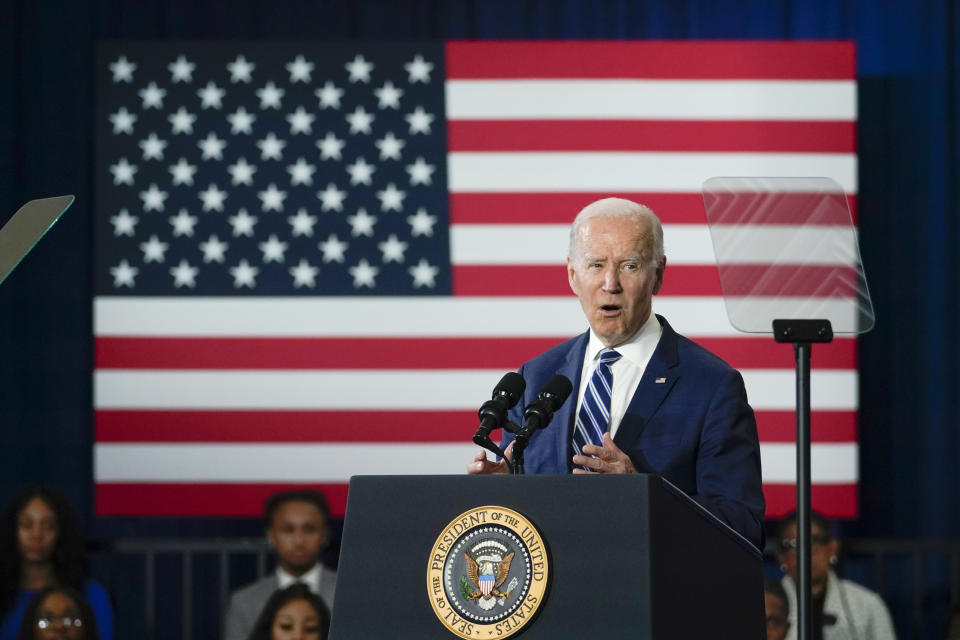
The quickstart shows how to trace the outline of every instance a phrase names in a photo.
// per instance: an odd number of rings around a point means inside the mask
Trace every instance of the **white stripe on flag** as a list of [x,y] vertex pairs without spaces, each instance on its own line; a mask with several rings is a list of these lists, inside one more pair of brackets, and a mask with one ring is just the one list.
[[660,80],[541,80],[524,78],[520,80],[448,80],[446,84],[446,106],[448,119],[616,119],[715,120],[854,120],[857,114],[856,83],[852,81],[699,80],[695,81]]
[[[755,410],[789,410],[796,408],[795,371],[774,369],[767,370],[751,369],[741,369],[748,396],[748,401]],[[858,401],[858,379],[856,370],[821,370],[811,372],[810,388],[811,398],[811,408],[815,410],[856,410]]]
[[451,192],[522,192],[541,191],[564,192],[597,191],[701,192],[704,181],[717,176],[783,176],[825,176],[835,179],[848,194],[857,192],[856,155],[851,153],[776,153],[602,152],[456,152],[448,154],[448,185]]
[[[499,370],[299,370],[295,371],[201,370],[124,370],[98,370],[94,376],[94,406],[98,409],[299,409],[346,410],[362,407],[366,410],[415,409],[454,409],[473,410],[504,373]],[[750,404],[757,410],[789,410],[795,407],[794,371],[789,369],[746,369],[742,372]],[[857,401],[857,372],[850,370],[820,370],[811,373],[811,403],[814,410],[855,410]]]
[[[96,336],[297,337],[533,337],[556,336],[559,341],[582,333],[588,327],[579,303],[572,293],[564,297],[374,298],[347,297],[305,298],[264,297],[230,298],[97,297],[94,301],[94,332]],[[689,337],[744,336],[729,325],[722,297],[655,297],[654,310],[668,319],[677,331]]]
[[154,444],[101,444],[95,445],[95,476],[102,482],[133,481],[186,482],[244,482],[279,481],[321,483],[332,482],[346,482],[352,475],[464,474],[467,464],[479,448],[472,444],[402,443],[380,444],[216,444],[192,443],[180,445]]
[[743,264],[784,264],[856,266],[860,263],[856,231],[851,227],[831,226],[767,225],[715,225],[706,229],[715,243],[717,260],[722,264],[732,263]]
[[[178,444],[100,444],[95,445],[94,462],[96,476],[100,482],[343,482],[356,475],[462,474],[478,448],[471,444],[400,443],[382,444],[212,444],[200,443]],[[814,483],[835,484],[856,482],[858,477],[856,443],[814,443],[811,447],[812,479]],[[766,483],[795,483],[793,444],[761,443],[761,462]]]
[[[717,239],[720,250],[719,256],[723,263],[756,264],[856,265],[859,261],[854,229],[832,226],[765,225],[717,225],[710,229],[707,224],[664,225],[665,251],[670,265],[712,265],[716,263],[713,238]],[[461,224],[451,226],[451,259],[454,265],[563,265],[568,251],[570,225],[507,225]]]
[[[811,481],[822,484],[843,484],[856,483],[858,479],[858,447],[856,443],[812,443],[811,448]],[[796,483],[796,446],[791,443],[761,443],[761,462],[764,483],[791,484]]]

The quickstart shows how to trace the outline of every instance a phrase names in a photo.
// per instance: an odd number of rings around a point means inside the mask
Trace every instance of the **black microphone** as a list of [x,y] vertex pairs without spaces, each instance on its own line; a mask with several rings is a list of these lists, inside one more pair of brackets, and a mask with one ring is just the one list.
[[526,382],[521,375],[515,372],[510,372],[504,375],[493,391],[492,399],[482,405],[478,413],[481,423],[472,440],[477,444],[484,447],[489,441],[489,432],[502,427],[508,410],[517,404],[522,396],[526,386]]
[[524,411],[524,424],[521,432],[528,437],[536,430],[546,427],[555,412],[565,401],[572,391],[572,384],[569,379],[562,375],[558,374],[550,378],[539,391],[537,399],[527,405]]

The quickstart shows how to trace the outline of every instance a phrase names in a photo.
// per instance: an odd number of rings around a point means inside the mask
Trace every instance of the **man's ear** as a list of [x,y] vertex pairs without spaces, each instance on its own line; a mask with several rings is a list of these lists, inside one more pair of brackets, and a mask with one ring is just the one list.
[[576,280],[576,275],[572,259],[568,256],[567,261],[568,282],[571,289],[575,295],[579,296],[579,285]]
[[840,547],[838,542],[835,538],[828,543],[828,547],[829,557],[834,558],[839,557]]
[[275,534],[272,526],[266,529],[266,536],[269,548],[275,549],[276,545]]
[[654,295],[658,294],[662,288],[664,277],[666,262],[666,256],[664,256],[661,261],[659,265],[656,269],[656,282],[653,291]]
[[320,547],[321,551],[325,549],[329,546],[332,535],[331,528],[328,522],[324,518],[324,523],[321,529],[323,536]]

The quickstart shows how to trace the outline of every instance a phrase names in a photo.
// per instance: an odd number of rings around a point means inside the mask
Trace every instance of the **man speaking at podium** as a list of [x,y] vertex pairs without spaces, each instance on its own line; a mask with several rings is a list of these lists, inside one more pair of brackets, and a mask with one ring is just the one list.
[[[764,508],[757,429],[741,375],[721,359],[674,331],[664,317],[652,313],[652,297],[661,290],[666,263],[661,222],[649,208],[624,199],[608,198],[591,203],[577,215],[571,230],[567,269],[569,282],[589,322],[590,330],[551,349],[523,365],[519,371],[527,383],[523,405],[532,402],[541,386],[556,373],[571,379],[578,400],[562,404],[547,427],[532,435],[525,456],[525,472],[545,474],[588,473],[652,473],[661,475],[761,549]],[[482,450],[467,467],[470,474],[507,473],[507,464],[488,460]],[[509,419],[523,423],[523,406],[513,407]],[[504,446],[510,456],[513,436],[505,430]]]

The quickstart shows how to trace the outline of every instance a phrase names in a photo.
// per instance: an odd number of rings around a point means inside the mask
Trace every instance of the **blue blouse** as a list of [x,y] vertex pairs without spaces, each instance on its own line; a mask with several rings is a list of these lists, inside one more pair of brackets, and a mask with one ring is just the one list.
[[[112,610],[108,595],[102,586],[94,580],[88,580],[85,585],[84,594],[94,613],[101,640],[113,640],[114,624]],[[27,605],[37,592],[33,590],[26,590],[20,592],[3,618],[3,622],[0,628],[0,640],[16,640]]]

